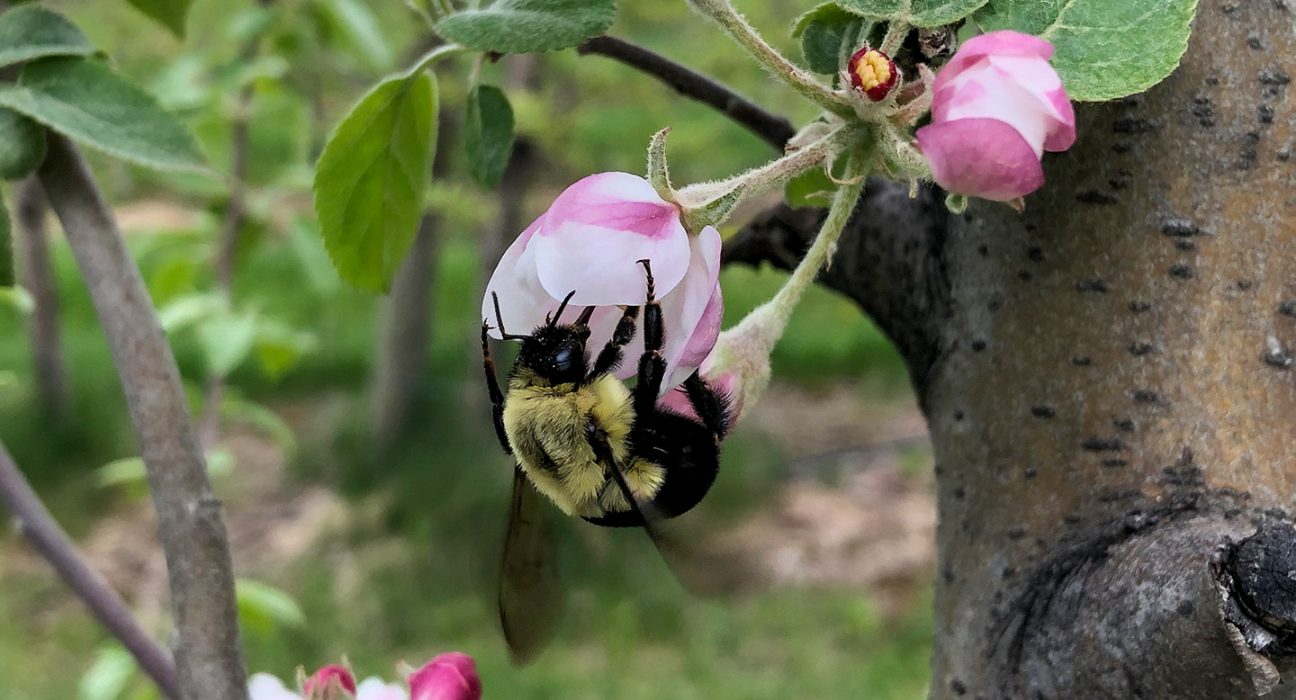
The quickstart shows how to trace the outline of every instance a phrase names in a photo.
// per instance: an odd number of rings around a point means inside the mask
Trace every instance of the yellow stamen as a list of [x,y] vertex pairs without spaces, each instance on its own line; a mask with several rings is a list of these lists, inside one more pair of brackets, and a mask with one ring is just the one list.
[[863,55],[856,65],[855,69],[861,85],[866,90],[885,84],[891,79],[891,72],[889,60],[882,54],[875,50],[870,50]]

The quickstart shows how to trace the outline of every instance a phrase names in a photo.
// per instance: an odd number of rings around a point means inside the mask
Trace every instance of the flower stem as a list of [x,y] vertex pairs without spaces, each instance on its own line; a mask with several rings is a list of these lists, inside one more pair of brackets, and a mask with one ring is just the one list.
[[863,159],[856,155],[847,166],[846,181],[835,194],[824,222],[812,245],[781,289],[767,304],[784,325],[808,288],[835,253],[838,241],[863,191],[867,179],[863,170],[858,164]]
[[728,0],[687,0],[697,11],[716,22],[740,45],[778,77],[809,99],[840,116],[849,117],[854,116],[854,110],[844,96],[839,94],[790,61],[769,44],[741,17]]
[[419,58],[406,75],[411,76],[415,75],[431,67],[436,63],[445,58],[464,53],[468,53],[472,50],[460,45],[451,43],[438,46],[432,49]]
[[714,198],[741,188],[740,201],[768,191],[817,166],[825,165],[837,150],[851,147],[853,140],[850,135],[859,130],[848,127],[838,127],[818,139],[779,158],[728,179],[692,185],[681,190],[679,194],[682,203],[688,206],[700,206]]
[[899,21],[895,21],[890,23],[879,50],[883,53],[889,56],[894,56],[899,49],[904,39],[908,34],[911,28],[907,23]]

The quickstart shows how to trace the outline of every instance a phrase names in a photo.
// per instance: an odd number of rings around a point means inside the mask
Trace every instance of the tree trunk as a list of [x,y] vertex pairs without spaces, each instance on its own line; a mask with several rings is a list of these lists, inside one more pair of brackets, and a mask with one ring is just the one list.
[[[851,295],[874,316],[906,355],[929,425],[936,454],[940,525],[932,696],[983,698],[1229,698],[1296,697],[1296,533],[1290,521],[1296,494],[1296,185],[1295,14],[1282,0],[1202,1],[1184,64],[1167,80],[1142,96],[1079,108],[1079,140],[1071,152],[1046,159],[1047,186],[1028,200],[1024,215],[992,203],[975,203],[962,218],[938,212],[939,192],[905,202],[893,186],[872,186],[825,282]],[[796,260],[818,216],[784,210],[757,222],[731,243],[728,261]]]
[[66,419],[69,395],[60,336],[58,290],[48,244],[46,225],[47,203],[39,182],[33,175],[19,182],[16,195],[17,248],[21,261],[19,271],[21,282],[34,298],[34,309],[28,321],[29,339],[38,396],[42,410],[59,425]]
[[393,283],[390,295],[385,304],[371,404],[374,438],[380,451],[392,445],[405,425],[421,379],[426,369],[430,341],[429,334],[432,294],[432,284],[438,224],[434,215],[424,215],[412,246]]

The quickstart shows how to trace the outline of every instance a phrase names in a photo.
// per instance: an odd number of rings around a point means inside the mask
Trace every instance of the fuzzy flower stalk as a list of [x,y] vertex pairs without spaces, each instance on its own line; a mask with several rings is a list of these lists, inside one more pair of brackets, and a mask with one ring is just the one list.
[[[735,326],[721,333],[711,353],[700,366],[699,373],[712,387],[728,395],[735,422],[758,401],[768,385],[770,374],[770,354],[785,330],[792,313],[822,268],[830,261],[842,233],[863,191],[866,179],[859,164],[868,160],[857,154],[847,168],[847,181],[837,190],[824,222],[811,247],[781,289],[772,299],[751,312]],[[677,388],[662,398],[661,405],[684,415],[695,416],[685,392]]]

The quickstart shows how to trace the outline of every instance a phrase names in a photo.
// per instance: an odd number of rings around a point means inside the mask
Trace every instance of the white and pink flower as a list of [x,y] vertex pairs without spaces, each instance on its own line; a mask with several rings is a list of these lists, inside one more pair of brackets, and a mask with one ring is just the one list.
[[1045,180],[1040,160],[1044,151],[1065,151],[1075,141],[1075,115],[1060,78],[1048,61],[1054,52],[1051,43],[1036,37],[1007,30],[987,33],[968,40],[936,76],[933,88],[932,121],[916,132],[918,146],[930,164],[935,181],[950,192],[999,201],[1011,201],[1038,189]]
[[[645,275],[637,260],[649,259],[665,326],[665,346],[662,353],[667,365],[663,393],[684,380],[708,355],[718,336],[723,310],[719,281],[721,239],[714,227],[705,227],[697,236],[690,236],[683,226],[679,205],[663,200],[645,179],[626,173],[613,172],[590,175],[567,188],[538,219],[525,229],[503,255],[488,284],[481,311],[496,338],[501,338],[491,294],[498,295],[503,326],[509,333],[524,334],[543,324],[569,293],[574,293],[569,303],[570,321],[581,307],[595,306],[588,347],[594,355],[611,337],[623,305],[642,305],[646,296]],[[616,375],[621,378],[633,377],[638,362],[623,362]],[[642,353],[642,333],[624,351],[629,359]]]
[[344,665],[328,665],[299,681],[300,692],[288,689],[280,679],[265,673],[254,674],[249,679],[248,690],[250,700],[481,700],[482,686],[472,658],[460,652],[448,652],[437,656],[419,669],[409,673],[406,684],[388,683],[374,676],[357,683],[350,670]]

